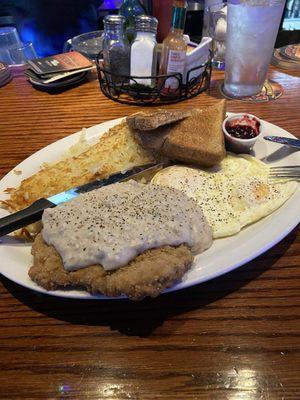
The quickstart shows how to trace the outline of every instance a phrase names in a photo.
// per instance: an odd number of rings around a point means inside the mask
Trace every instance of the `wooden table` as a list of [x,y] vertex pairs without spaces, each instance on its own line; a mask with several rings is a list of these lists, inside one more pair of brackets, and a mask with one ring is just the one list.
[[[299,322],[300,288],[300,235],[296,229],[282,241],[260,257],[229,274],[199,286],[138,303],[126,301],[78,301],[54,298],[29,291],[3,278],[0,287],[0,348],[0,399],[153,399],[269,400],[300,399],[300,329]],[[19,71],[11,83],[0,89],[0,171],[1,177],[21,161],[37,150],[80,129],[134,112],[139,108],[114,103],[100,94],[97,81],[93,80],[59,94],[52,95],[33,89]],[[269,77],[283,85],[284,95],[273,103],[259,103],[235,101],[228,101],[228,111],[247,111],[278,125],[300,137],[300,75],[272,69]],[[213,104],[220,96],[218,87],[222,80],[222,73],[214,73],[211,91],[172,107],[182,109]]]

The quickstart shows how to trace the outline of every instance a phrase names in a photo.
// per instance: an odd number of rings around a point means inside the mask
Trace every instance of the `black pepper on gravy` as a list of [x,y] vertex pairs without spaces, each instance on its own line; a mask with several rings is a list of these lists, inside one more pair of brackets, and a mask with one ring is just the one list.
[[42,234],[45,241],[48,245],[53,245],[62,258],[65,269],[74,270],[90,265],[99,264],[106,270],[113,270],[126,264],[147,249],[156,248],[166,245],[176,246],[185,243],[195,252],[200,252],[211,246],[212,236],[211,230],[200,208],[195,201],[176,189],[158,186],[153,184],[146,185],[133,181],[129,181],[104,187],[82,195],[53,209],[48,209],[44,212],[42,220],[43,226]]

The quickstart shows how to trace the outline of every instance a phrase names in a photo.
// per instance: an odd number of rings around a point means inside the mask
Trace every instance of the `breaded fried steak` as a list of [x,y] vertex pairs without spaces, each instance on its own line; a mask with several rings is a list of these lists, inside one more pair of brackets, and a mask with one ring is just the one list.
[[40,233],[36,238],[32,248],[32,252],[34,259],[34,265],[29,269],[29,277],[39,285],[48,290],[54,290],[66,287],[77,287],[88,291],[94,294],[99,293],[109,296],[117,296],[124,295],[133,300],[140,300],[146,296],[155,297],[161,293],[166,288],[170,287],[180,279],[192,264],[193,258],[191,251],[187,246],[183,245],[176,247],[166,246],[156,249],[149,250],[141,254],[126,265],[114,271],[105,271],[101,265],[94,265],[75,271],[67,271],[64,267],[61,258],[53,246],[48,246],[43,239]]
[[81,195],[55,208],[45,210],[42,219],[43,228],[33,244],[32,253],[34,257],[34,264],[28,273],[32,280],[48,290],[52,290],[62,287],[82,287],[93,293],[100,293],[110,296],[126,295],[133,299],[141,299],[147,296],[156,296],[183,276],[193,261],[192,252],[199,253],[208,248],[212,242],[212,232],[200,208],[195,201],[178,190],[151,184],[143,184],[132,180],[111,185]]

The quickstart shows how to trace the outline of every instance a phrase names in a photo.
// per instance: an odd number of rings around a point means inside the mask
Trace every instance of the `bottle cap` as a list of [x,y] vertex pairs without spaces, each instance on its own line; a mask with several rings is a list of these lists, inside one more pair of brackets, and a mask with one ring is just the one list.
[[146,15],[140,15],[135,18],[136,31],[151,32],[156,34],[157,31],[158,21],[155,17]]
[[125,22],[125,17],[121,15],[108,15],[106,16],[105,16],[103,21],[105,27],[119,26],[123,26]]

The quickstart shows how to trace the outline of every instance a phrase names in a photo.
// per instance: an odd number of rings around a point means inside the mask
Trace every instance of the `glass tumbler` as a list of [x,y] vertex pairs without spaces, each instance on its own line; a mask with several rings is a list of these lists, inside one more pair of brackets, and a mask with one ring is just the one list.
[[24,42],[17,46],[9,49],[10,56],[12,61],[12,64],[17,65],[22,65],[26,64],[28,60],[34,59],[38,57],[36,53],[32,43],[30,42]]
[[16,28],[8,26],[9,27],[0,27],[0,49],[13,47],[19,45],[21,42]]
[[9,50],[10,49],[5,48],[1,48],[0,46],[0,62],[3,62],[9,65],[13,63]]
[[21,42],[16,28],[8,26],[9,27],[3,26],[5,27],[0,27],[0,60],[8,64],[12,64],[13,62],[11,58],[10,52],[10,48],[20,45]]
[[218,69],[224,70],[225,64],[226,43],[227,17],[227,9],[226,2],[220,1],[220,2],[209,7],[208,11],[209,15],[209,28],[208,35],[213,39],[212,46],[213,53],[212,64],[213,66]]
[[226,45],[224,93],[230,97],[241,97],[254,95],[260,92],[265,80],[274,48],[275,42],[284,8],[285,0],[228,0],[227,5],[227,26]]

